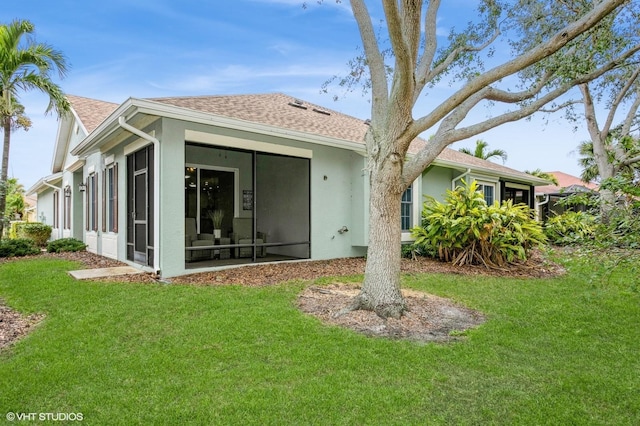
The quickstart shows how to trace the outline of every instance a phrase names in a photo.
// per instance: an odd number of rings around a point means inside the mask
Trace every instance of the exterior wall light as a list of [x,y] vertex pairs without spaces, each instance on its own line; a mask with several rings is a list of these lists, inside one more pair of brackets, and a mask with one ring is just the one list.
[[86,184],[84,183],[80,183],[78,186],[79,191],[81,192],[85,192],[86,190]]

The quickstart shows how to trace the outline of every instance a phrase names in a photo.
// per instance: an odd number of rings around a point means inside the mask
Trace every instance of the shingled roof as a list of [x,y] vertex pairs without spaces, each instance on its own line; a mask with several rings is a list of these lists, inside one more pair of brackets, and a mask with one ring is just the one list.
[[78,117],[84,126],[88,133],[90,133],[98,127],[112,112],[116,110],[119,105],[117,104],[98,100],[72,95],[67,95],[67,97]]
[[[364,137],[369,127],[364,120],[280,93],[261,94],[229,95],[150,98],[145,100],[222,117],[300,132],[328,137],[355,143],[364,143]],[[535,177],[507,167],[471,156],[446,147],[437,159],[458,164],[462,167],[479,169],[520,178],[526,181],[536,181]],[[116,104],[74,96],[69,96],[70,101],[89,132],[93,130],[117,108]],[[418,137],[413,143],[409,151],[414,154],[427,142]]]

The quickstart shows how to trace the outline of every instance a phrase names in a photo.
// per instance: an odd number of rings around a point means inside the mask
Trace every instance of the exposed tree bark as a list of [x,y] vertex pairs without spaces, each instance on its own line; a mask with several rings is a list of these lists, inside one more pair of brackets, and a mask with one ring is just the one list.
[[2,237],[6,219],[4,213],[6,209],[7,183],[10,145],[11,123],[11,117],[7,116],[2,118],[3,136],[3,147],[2,162],[0,174],[0,213],[1,217],[0,224],[0,238]]

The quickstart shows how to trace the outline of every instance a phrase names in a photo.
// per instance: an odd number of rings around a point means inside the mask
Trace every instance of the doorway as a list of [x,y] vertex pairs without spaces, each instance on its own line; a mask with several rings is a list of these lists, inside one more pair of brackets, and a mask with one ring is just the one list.
[[154,146],[150,145],[127,156],[127,260],[147,266],[153,266],[154,258],[154,179]]

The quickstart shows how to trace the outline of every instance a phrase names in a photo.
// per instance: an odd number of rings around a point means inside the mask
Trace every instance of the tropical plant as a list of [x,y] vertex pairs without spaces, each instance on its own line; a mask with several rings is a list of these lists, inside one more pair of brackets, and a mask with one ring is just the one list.
[[501,149],[488,150],[488,143],[480,139],[476,141],[475,151],[472,151],[468,148],[460,148],[459,151],[466,154],[485,160],[490,160],[495,157],[501,158],[503,163],[508,159],[507,152]]
[[[629,135],[620,138],[614,130],[603,143],[603,147],[606,153],[606,163],[612,167],[611,177],[602,177],[594,152],[594,145],[592,141],[585,141],[581,142],[578,148],[579,157],[578,162],[582,169],[581,179],[586,182],[595,181],[593,180],[601,181],[605,179],[615,178],[616,175],[631,178],[638,173],[640,161],[640,140]],[[619,161],[615,156],[632,158],[638,157],[638,161],[632,162]]]
[[513,205],[511,199],[500,204],[487,205],[476,181],[468,185],[463,181],[464,186],[457,187],[454,191],[447,191],[445,202],[441,203],[429,196],[423,206],[422,225],[413,229],[412,234],[416,238],[415,245],[425,252],[436,252],[439,259],[458,265],[469,264],[478,264],[493,268],[500,267],[528,259],[531,250],[545,243],[546,239],[539,223],[534,220],[531,209],[523,204]]
[[593,215],[580,211],[567,211],[559,215],[554,216],[548,219],[544,226],[544,232],[550,243],[557,245],[572,245],[583,244],[592,240],[594,236],[596,227],[596,219]]
[[222,223],[224,216],[224,211],[220,209],[216,209],[216,210],[209,212],[209,216],[211,219],[213,223],[214,229],[221,229]]
[[532,171],[525,170],[525,173],[544,179],[555,185],[559,185],[559,182],[555,175],[551,174],[553,173],[544,172],[539,168],[536,169]]
[[[23,185],[19,183],[17,178],[9,178],[6,182],[5,188],[3,188],[6,192],[6,201],[5,218],[12,220],[16,218],[22,218],[25,206],[24,199],[24,193],[25,193]],[[1,181],[0,185],[2,185]]]
[[[0,117],[4,134],[0,182],[7,182],[11,131],[17,127],[25,127],[24,108],[16,100],[20,91],[37,90],[49,96],[49,104],[45,112],[55,110],[59,116],[69,110],[70,106],[62,90],[54,81],[51,74],[57,71],[60,78],[64,77],[67,71],[66,59],[61,52],[46,44],[36,42],[33,38],[34,25],[26,20],[16,20],[0,26]],[[0,213],[3,217],[0,221],[0,239],[5,225],[5,210],[7,199],[6,191],[0,191]]]

